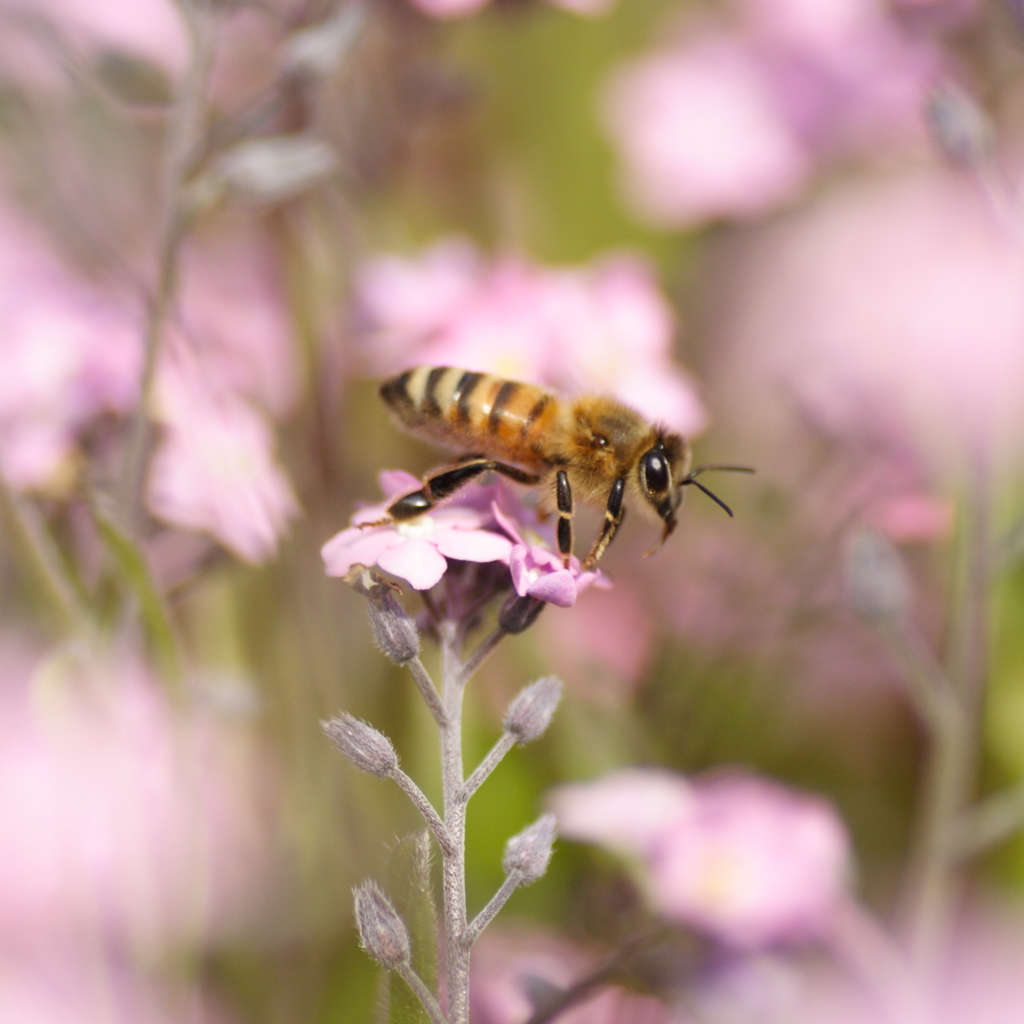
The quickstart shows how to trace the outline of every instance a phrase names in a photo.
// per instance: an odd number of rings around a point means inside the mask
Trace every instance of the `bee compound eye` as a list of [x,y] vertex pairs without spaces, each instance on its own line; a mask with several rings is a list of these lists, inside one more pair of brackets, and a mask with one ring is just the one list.
[[653,493],[663,493],[669,488],[669,473],[668,464],[663,452],[658,449],[652,449],[644,455],[642,461],[644,481],[648,490]]

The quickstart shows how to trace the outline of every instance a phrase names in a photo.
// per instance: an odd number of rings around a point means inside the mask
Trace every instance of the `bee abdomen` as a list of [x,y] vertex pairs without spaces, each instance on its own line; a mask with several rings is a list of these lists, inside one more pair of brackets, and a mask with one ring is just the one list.
[[545,410],[555,411],[553,397],[537,386],[506,380],[493,375],[451,367],[419,366],[387,381],[380,388],[381,397],[406,427],[414,433],[457,447],[469,445],[487,451],[505,453],[508,458],[536,461],[536,452],[530,447],[546,418]]

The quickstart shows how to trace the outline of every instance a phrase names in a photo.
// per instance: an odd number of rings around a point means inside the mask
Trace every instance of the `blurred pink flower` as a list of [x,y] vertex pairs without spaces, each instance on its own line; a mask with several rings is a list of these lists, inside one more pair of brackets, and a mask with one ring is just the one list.
[[594,841],[640,858],[642,882],[655,909],[704,931],[737,948],[754,949],[775,943],[823,937],[829,932],[835,912],[845,899],[850,861],[849,839],[839,817],[827,802],[795,793],[766,779],[736,774],[720,775],[688,782],[659,771],[630,770],[590,783],[558,787],[551,801],[559,820],[559,832],[566,837]]
[[363,508],[353,516],[353,526],[342,531],[326,543],[321,550],[328,576],[344,576],[354,564],[375,565],[408,582],[416,590],[426,590],[434,586],[446,572],[448,558],[473,562],[507,562],[514,546],[508,538],[488,527],[494,521],[490,515],[462,504],[450,504],[405,522],[365,528],[359,526],[382,518],[393,499],[418,489],[422,482],[400,470],[380,473],[380,485],[388,500],[377,505]]
[[640,58],[615,73],[605,103],[606,126],[623,155],[625,192],[637,212],[652,223],[668,227],[685,227],[719,217],[743,219],[767,212],[795,197],[824,163],[843,156],[884,153],[895,147],[921,146],[926,137],[921,113],[942,59],[928,39],[915,39],[874,0],[735,0],[736,25],[700,28],[672,45]]
[[172,0],[105,0],[101,4],[89,0],[3,0],[3,6],[12,11],[27,11],[35,15],[48,17],[82,46],[92,51],[117,50],[153,61],[172,73],[183,71],[188,58],[188,41],[186,29]]
[[[459,18],[475,13],[487,5],[492,0],[409,0],[424,13],[440,19]],[[579,15],[594,16],[605,14],[614,6],[616,0],[549,0],[555,5]]]
[[449,238],[416,257],[379,256],[362,267],[357,280],[357,297],[366,331],[368,364],[373,372],[390,373],[418,364],[454,365],[538,384],[571,394],[583,391],[606,392],[691,436],[704,426],[706,415],[689,376],[672,362],[674,319],[670,306],[659,292],[650,265],[637,257],[611,256],[587,268],[545,269],[508,257],[486,265],[467,243]]
[[44,663],[16,657],[6,644],[0,690],[0,949],[10,956],[80,952],[86,939],[92,958],[104,947],[131,948],[148,959],[182,942],[202,942],[237,926],[258,904],[257,884],[268,861],[265,810],[268,779],[238,730],[198,714],[174,713],[148,673],[134,662],[93,658],[87,666],[68,655]]
[[298,514],[298,505],[288,479],[273,457],[274,439],[270,424],[250,403],[229,393],[211,395],[194,367],[188,370],[165,363],[158,379],[157,412],[164,433],[151,461],[146,497],[151,511],[159,518],[179,528],[208,532],[245,562],[258,563],[272,557],[290,519]]
[[103,412],[123,412],[135,404],[141,360],[138,319],[135,314],[76,275],[57,258],[40,234],[11,209],[0,211],[0,392],[0,468],[15,488],[60,490],[71,481],[77,434]]
[[773,207],[796,195],[808,179],[811,167],[810,154],[773,102],[756,61],[743,48],[725,37],[709,37],[677,50],[651,54],[619,70],[610,84],[604,112],[609,132],[619,148],[625,164],[625,191],[633,207],[650,223],[685,226],[721,216],[750,217]]
[[37,957],[0,957],[0,1020],[10,1024],[226,1024],[234,1018],[210,1004],[209,999],[199,989],[183,990],[181,985],[165,987],[140,973],[134,974],[122,964],[111,962],[101,963],[94,949],[76,955],[70,953]]
[[952,533],[954,522],[954,508],[952,502],[926,493],[905,493],[876,504],[867,514],[866,521],[897,543],[914,542],[934,542],[948,539]]
[[788,407],[795,403],[828,435],[850,439],[888,437],[923,454],[939,481],[957,475],[967,454],[984,449],[992,459],[1019,458],[1024,450],[1024,284],[1020,244],[966,179],[932,167],[860,180],[832,189],[807,209],[755,240],[742,260],[731,261],[728,309],[719,324],[724,337],[718,351],[729,353],[719,368],[730,380],[729,393],[746,431],[764,446],[763,460],[791,446],[780,430],[786,430]]

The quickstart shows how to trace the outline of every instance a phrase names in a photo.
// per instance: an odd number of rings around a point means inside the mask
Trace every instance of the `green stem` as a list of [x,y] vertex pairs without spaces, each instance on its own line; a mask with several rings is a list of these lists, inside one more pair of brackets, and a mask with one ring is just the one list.
[[0,507],[10,535],[13,547],[25,572],[33,581],[38,591],[49,605],[63,632],[69,635],[77,635],[86,631],[89,623],[89,615],[65,569],[59,550],[42,517],[33,504],[12,489],[4,476],[0,473]]

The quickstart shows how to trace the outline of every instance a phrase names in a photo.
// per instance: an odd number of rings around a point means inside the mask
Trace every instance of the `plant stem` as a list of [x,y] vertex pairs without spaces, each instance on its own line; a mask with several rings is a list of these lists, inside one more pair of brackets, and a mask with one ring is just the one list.
[[513,734],[505,732],[464,783],[462,797],[467,802],[473,794],[482,784],[517,741]]
[[420,658],[418,656],[406,663],[424,700],[436,723],[441,727],[445,724],[445,713],[444,706],[431,678]]
[[424,1008],[433,1024],[449,1024],[439,1005],[427,986],[410,965],[404,964],[396,968],[397,972],[417,997]]
[[138,407],[131,424],[122,462],[117,501],[120,522],[130,535],[135,533],[140,513],[146,461],[151,437],[150,407],[153,385],[166,322],[177,285],[180,250],[187,219],[182,200],[183,187],[192,170],[193,154],[201,134],[204,115],[206,90],[215,47],[214,15],[205,1],[178,4],[191,36],[190,61],[173,107],[165,150],[161,200],[160,225],[157,244],[157,277],[155,291],[150,302],[144,337],[144,350]]
[[428,799],[412,779],[403,771],[399,769],[393,773],[392,777],[420,812],[438,843],[443,855],[449,855],[453,852],[454,848],[451,838],[445,825]]
[[976,456],[971,492],[973,498],[966,538],[964,579],[953,617],[953,638],[947,678],[950,682],[935,705],[936,716],[931,724],[918,839],[911,860],[911,873],[905,922],[907,945],[912,961],[925,982],[934,977],[951,927],[959,891],[961,860],[951,839],[970,799],[975,779],[978,731],[987,671],[987,639],[989,550],[987,489],[988,479],[983,456]]
[[963,812],[954,826],[950,839],[953,855],[960,859],[965,859],[983,852],[1011,837],[1024,826],[1024,779],[990,795],[972,808]]
[[521,883],[522,877],[517,872],[507,876],[499,889],[488,903],[468,925],[463,937],[463,941],[466,947],[472,947],[484,929],[502,908]]
[[64,568],[59,551],[42,518],[33,504],[12,489],[4,476],[0,473],[0,507],[9,532],[13,548],[22,561],[22,565],[52,609],[64,632],[71,635],[85,633],[89,620],[87,612]]
[[467,674],[460,658],[455,623],[444,621],[438,624],[442,657],[442,700],[445,710],[445,722],[439,726],[440,732],[444,824],[453,846],[448,854],[442,853],[443,895],[447,969],[447,1013],[449,1024],[469,1024],[469,974],[470,952],[464,941],[467,924],[465,878],[465,838],[466,804],[463,794],[464,785],[461,728],[462,704]]

